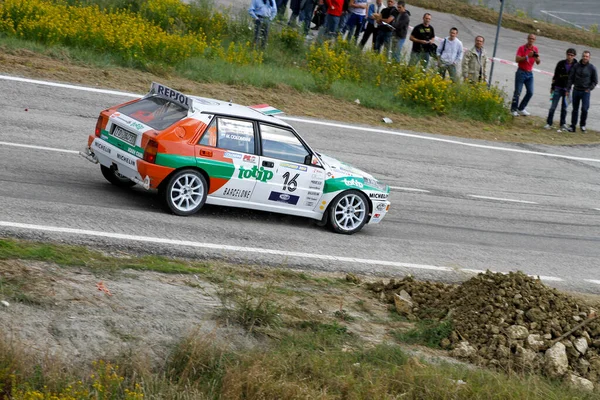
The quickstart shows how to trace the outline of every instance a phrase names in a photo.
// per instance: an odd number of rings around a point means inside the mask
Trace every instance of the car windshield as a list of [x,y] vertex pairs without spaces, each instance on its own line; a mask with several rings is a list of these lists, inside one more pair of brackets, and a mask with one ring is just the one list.
[[123,114],[135,119],[147,125],[156,130],[163,130],[174,124],[187,116],[188,110],[176,104],[164,99],[156,97],[148,97],[119,108],[118,111]]

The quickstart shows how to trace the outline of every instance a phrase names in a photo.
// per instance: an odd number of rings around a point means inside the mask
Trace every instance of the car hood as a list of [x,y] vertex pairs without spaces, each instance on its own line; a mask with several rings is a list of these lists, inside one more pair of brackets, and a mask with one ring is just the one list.
[[378,191],[389,193],[389,186],[378,180],[370,174],[344,162],[327,155],[321,153],[320,157],[327,172],[327,181],[333,180],[337,181],[342,180],[346,186],[354,186],[360,189]]

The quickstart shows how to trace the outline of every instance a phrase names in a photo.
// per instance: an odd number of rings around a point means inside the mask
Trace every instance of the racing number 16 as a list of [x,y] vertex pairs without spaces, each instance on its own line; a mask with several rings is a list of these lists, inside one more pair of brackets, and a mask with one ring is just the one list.
[[291,173],[287,172],[283,174],[284,181],[283,190],[287,190],[291,192],[295,191],[297,187],[297,183],[296,179],[298,178],[299,174],[295,174],[290,180],[290,174]]

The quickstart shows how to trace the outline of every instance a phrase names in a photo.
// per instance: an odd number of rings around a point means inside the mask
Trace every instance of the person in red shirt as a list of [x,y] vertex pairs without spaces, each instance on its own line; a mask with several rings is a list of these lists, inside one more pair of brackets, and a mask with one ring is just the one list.
[[325,4],[327,5],[327,12],[325,17],[325,21],[319,32],[318,38],[321,42],[326,35],[329,38],[334,38],[338,35],[340,17],[342,13],[344,4],[344,0],[325,0]]
[[[533,94],[534,90],[533,64],[540,64],[540,57],[538,52],[538,48],[534,45],[536,38],[536,34],[529,34],[526,44],[518,48],[515,59],[518,64],[518,68],[515,77],[515,88],[511,108],[511,112],[513,116],[527,116],[531,114],[525,109]],[[519,99],[524,84],[526,89],[526,94],[519,104]]]

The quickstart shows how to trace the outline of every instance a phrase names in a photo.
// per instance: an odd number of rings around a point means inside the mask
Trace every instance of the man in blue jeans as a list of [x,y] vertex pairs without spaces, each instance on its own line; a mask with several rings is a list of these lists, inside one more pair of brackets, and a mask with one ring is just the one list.
[[[538,52],[538,48],[534,45],[536,38],[535,34],[529,34],[526,44],[518,48],[515,59],[518,64],[518,68],[515,77],[515,88],[511,108],[511,114],[514,116],[528,116],[531,114],[525,109],[533,94],[534,79],[532,70],[534,64],[540,64],[540,57]],[[526,89],[526,94],[519,104],[519,99],[524,84]]]
[[573,87],[572,98],[573,105],[570,132],[575,132],[578,118],[580,103],[581,105],[581,111],[580,128],[582,132],[586,132],[586,123],[590,101],[590,92],[595,88],[598,83],[598,77],[596,68],[589,62],[591,54],[587,50],[583,52],[580,62],[572,67],[569,75],[568,88]]
[[567,99],[569,95],[568,88],[568,80],[571,68],[577,63],[576,56],[576,50],[573,48],[569,48],[566,52],[566,59],[562,60],[557,63],[553,77],[550,91],[551,95],[551,107],[550,107],[547,119],[547,124],[543,127],[546,129],[552,129],[554,115],[560,100],[561,104],[559,131],[568,131],[569,129],[566,125],[566,120],[568,104]]
[[268,38],[270,24],[277,14],[277,8],[275,0],[252,0],[250,7],[248,11],[250,15],[255,21],[254,43],[254,47],[264,51]]

